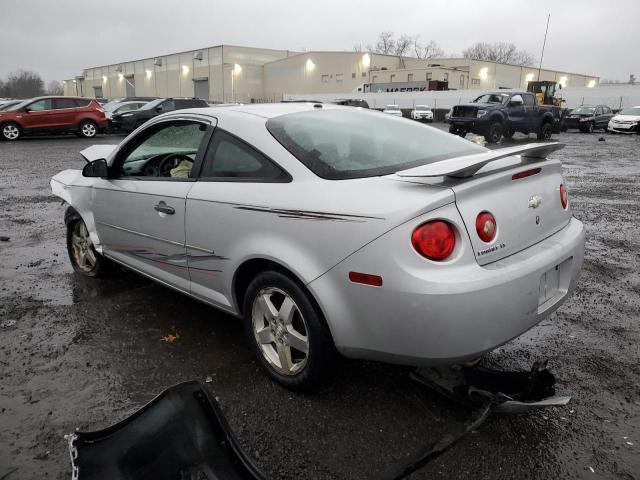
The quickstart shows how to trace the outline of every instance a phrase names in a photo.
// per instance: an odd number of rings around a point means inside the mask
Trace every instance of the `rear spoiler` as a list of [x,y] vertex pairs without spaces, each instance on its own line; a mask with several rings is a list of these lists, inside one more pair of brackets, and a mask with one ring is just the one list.
[[564,144],[557,142],[543,143],[527,144],[487,151],[485,152],[453,158],[396,172],[397,175],[403,177],[433,177],[446,176],[458,178],[464,178],[472,176],[485,165],[491,162],[508,157],[518,155],[522,156],[523,162],[527,161],[534,162],[546,159],[549,154],[564,147]]

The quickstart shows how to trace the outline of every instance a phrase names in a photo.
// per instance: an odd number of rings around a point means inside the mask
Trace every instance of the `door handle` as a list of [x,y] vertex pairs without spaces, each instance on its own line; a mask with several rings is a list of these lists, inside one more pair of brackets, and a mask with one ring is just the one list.
[[167,205],[164,201],[160,201],[157,205],[154,206],[154,208],[157,212],[166,214],[171,215],[175,214],[175,210],[174,208]]

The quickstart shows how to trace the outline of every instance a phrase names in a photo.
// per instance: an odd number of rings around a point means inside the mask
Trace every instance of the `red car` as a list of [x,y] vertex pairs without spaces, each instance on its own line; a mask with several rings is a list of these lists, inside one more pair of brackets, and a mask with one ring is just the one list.
[[38,97],[24,101],[5,111],[0,111],[0,130],[2,139],[10,141],[17,140],[20,136],[37,133],[64,133],[71,132],[86,138],[94,137],[98,131],[107,127],[107,119],[104,111],[95,99],[82,97]]

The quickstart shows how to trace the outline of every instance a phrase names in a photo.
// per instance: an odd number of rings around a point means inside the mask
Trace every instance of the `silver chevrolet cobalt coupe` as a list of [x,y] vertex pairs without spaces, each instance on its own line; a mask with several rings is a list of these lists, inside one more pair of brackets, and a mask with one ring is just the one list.
[[412,121],[358,108],[316,104],[284,103],[185,110],[158,116],[128,136],[120,145],[93,146],[81,153],[89,162],[82,172],[68,169],[52,177],[52,192],[70,204],[65,216],[69,256],[76,272],[97,278],[116,262],[188,295],[243,319],[248,339],[265,370],[286,387],[299,389],[314,386],[326,375],[338,355],[411,365],[455,363],[476,357],[522,334],[556,310],[573,290],[583,260],[584,226],[572,216],[559,162],[546,157],[562,146],[556,143],[530,144],[490,151],[464,139]]

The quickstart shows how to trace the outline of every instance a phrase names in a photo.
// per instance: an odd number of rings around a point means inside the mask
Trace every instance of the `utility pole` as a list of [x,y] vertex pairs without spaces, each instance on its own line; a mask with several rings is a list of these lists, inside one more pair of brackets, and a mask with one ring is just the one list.
[[546,43],[548,29],[550,17],[550,14],[548,14],[548,17],[545,32],[540,61],[539,66],[538,77],[538,81],[540,81],[541,69]]

